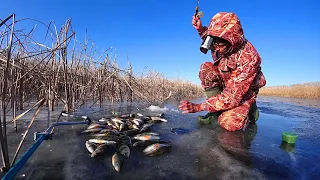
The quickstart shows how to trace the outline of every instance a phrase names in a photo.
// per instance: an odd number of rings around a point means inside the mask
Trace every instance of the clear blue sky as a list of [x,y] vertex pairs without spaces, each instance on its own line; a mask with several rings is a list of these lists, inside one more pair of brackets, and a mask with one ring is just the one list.
[[[117,57],[120,67],[127,67],[127,55],[137,73],[145,67],[162,72],[169,78],[186,78],[195,83],[201,83],[198,79],[198,71],[201,63],[212,60],[210,54],[204,55],[199,50],[201,41],[191,23],[191,19],[195,9],[196,0],[127,0],[81,1],[69,0],[39,1],[5,1],[1,2],[0,18],[3,19],[14,12],[17,19],[26,18],[33,18],[48,24],[53,19],[59,28],[68,18],[72,18],[72,25],[77,34],[78,40],[83,41],[86,28],[88,32],[88,36],[95,41],[95,45],[99,46],[102,50],[111,46],[117,49]],[[240,1],[236,0],[222,1],[200,0],[200,10],[204,12],[203,24],[207,25],[214,14],[220,11],[228,11],[235,12],[239,17],[242,23],[246,37],[252,42],[262,57],[262,69],[267,79],[267,86],[282,85],[288,85],[298,83],[320,81],[320,15],[319,11],[320,1],[313,0],[285,1],[266,0],[262,1]],[[23,28],[30,29],[37,22],[33,22],[28,26]]]

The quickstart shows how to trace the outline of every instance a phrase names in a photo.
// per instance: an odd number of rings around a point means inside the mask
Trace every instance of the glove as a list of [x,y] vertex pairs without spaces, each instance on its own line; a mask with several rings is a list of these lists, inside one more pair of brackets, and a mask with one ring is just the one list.
[[182,104],[179,105],[179,109],[183,111],[182,113],[185,114],[190,113],[194,113],[202,111],[206,110],[205,109],[205,105],[201,104],[197,104],[187,101],[182,100],[180,103]]

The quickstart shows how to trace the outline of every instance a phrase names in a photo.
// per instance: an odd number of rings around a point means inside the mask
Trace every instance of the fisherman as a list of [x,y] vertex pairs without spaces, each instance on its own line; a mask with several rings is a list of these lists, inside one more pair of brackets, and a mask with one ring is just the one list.
[[196,15],[192,17],[192,22],[193,26],[197,31],[202,40],[200,51],[205,54],[210,50],[214,62],[204,62],[201,66],[199,74],[201,85],[204,88],[207,98],[203,103],[198,104],[182,100],[179,107],[184,114],[205,111],[209,112],[204,116],[198,116],[198,121],[203,124],[211,124],[214,119],[218,119],[218,122],[221,127],[229,131],[235,131],[243,129],[250,123],[255,123],[259,117],[259,112],[256,103],[256,98],[261,87],[265,86],[266,82],[265,78],[261,70],[261,58],[254,46],[245,38],[243,30],[240,21],[235,13],[229,12],[219,12],[212,18],[208,27],[202,25],[200,18]]

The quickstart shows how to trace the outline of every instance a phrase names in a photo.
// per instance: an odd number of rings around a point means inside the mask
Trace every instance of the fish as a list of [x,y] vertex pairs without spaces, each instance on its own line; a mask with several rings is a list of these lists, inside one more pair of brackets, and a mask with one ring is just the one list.
[[107,122],[109,120],[105,118],[102,118],[97,121],[102,122]]
[[127,123],[122,123],[120,126],[119,131],[121,132],[129,129],[129,127]]
[[132,123],[129,121],[126,122],[128,126],[128,129],[133,129],[133,123]]
[[102,133],[101,132],[97,134],[94,134],[91,136],[96,137],[101,137],[114,136],[118,136],[119,134],[112,132],[114,131],[111,131]]
[[144,121],[142,119],[138,118],[135,118],[131,121],[139,122],[137,123],[142,124]]
[[114,153],[112,157],[112,164],[114,168],[117,172],[120,172],[123,166],[125,160],[129,158],[131,154],[132,147],[144,147],[143,152],[145,156],[156,156],[167,152],[171,150],[172,146],[170,141],[166,141],[162,140],[159,134],[151,131],[151,127],[156,123],[164,122],[168,122],[164,117],[162,113],[154,115],[144,115],[140,113],[134,114],[113,115],[112,117],[102,118],[98,121],[96,121],[89,125],[82,133],[90,133],[91,139],[87,140],[85,143],[87,150],[91,153],[90,155],[92,158],[103,155],[107,149],[112,148]]
[[136,117],[135,116],[135,114],[129,113],[131,114],[124,114],[119,117],[125,119]]
[[151,126],[143,126],[140,130],[139,132],[142,133],[151,131]]
[[112,164],[114,168],[117,172],[120,172],[122,167],[123,167],[124,159],[122,155],[121,155],[117,152],[116,151],[112,157]]
[[140,127],[138,125],[134,124],[133,123],[133,128],[139,130],[140,132]]
[[93,153],[94,151],[97,147],[94,143],[87,141],[86,141],[85,145],[87,149],[90,153]]
[[160,118],[159,121],[166,122],[168,122],[168,120],[163,118]]
[[160,117],[151,117],[151,121],[152,120],[156,122],[169,122],[165,119]]
[[103,144],[114,145],[118,143],[115,141],[111,141],[100,139],[90,139],[87,141],[94,143],[99,144]]
[[133,147],[144,147],[148,146],[152,144],[159,143],[169,143],[168,141],[158,140],[146,140],[144,141],[138,141],[133,144]]
[[151,120],[158,120],[162,118],[157,116],[153,116],[149,118],[151,118]]
[[108,144],[102,144],[98,146],[95,150],[95,151],[92,152],[91,157],[96,157],[102,155],[105,151],[106,147],[107,149]]
[[147,124],[143,124],[142,128],[140,129],[140,133],[142,133],[146,132],[151,131],[151,127],[152,127],[154,123],[145,123]]
[[124,122],[121,120],[123,119],[114,117],[110,119],[112,120],[110,121],[115,122],[120,124]]
[[143,151],[144,155],[147,156],[157,156],[159,155],[170,151],[172,147],[172,145],[168,143],[157,143],[150,145],[146,147]]
[[124,114],[119,116],[121,117],[120,118],[126,119],[130,117],[130,114]]
[[93,123],[86,128],[88,129],[101,128],[107,129],[109,126],[104,125],[96,123]]
[[125,144],[130,148],[132,147],[132,142],[130,137],[125,135],[121,135],[120,137],[121,141]]
[[113,124],[111,120],[109,118],[107,121],[106,119],[106,124],[110,126],[114,125]]
[[99,132],[104,128],[95,128],[91,129],[87,129],[81,132],[82,134],[87,133],[95,133]]
[[148,121],[152,120],[151,117],[148,116],[144,116],[139,118],[145,122],[149,122]]
[[163,118],[164,117],[164,113],[159,113],[153,116],[154,117],[159,117]]
[[135,119],[134,118],[131,122],[135,123],[133,124],[139,126],[143,123]]
[[120,139],[118,135],[116,135],[105,133],[107,135],[95,136],[98,140],[99,139],[111,141],[119,141]]
[[120,129],[120,125],[121,123],[114,121],[113,123],[115,127],[115,129],[119,130]]
[[132,130],[128,130],[121,133],[124,135],[131,136],[135,135],[139,133],[139,130],[137,129],[130,129]]
[[137,113],[137,116],[141,116],[139,117],[145,116],[143,114],[139,113]]
[[156,135],[141,135],[139,134],[135,136],[134,135],[133,139],[140,140],[155,140],[160,139],[160,137]]
[[141,133],[135,136],[143,136],[147,135],[152,136],[159,136],[159,134],[154,132],[143,132],[145,133]]
[[156,123],[153,121],[149,121],[143,125],[147,126],[152,126]]
[[107,121],[107,125],[113,127],[111,128],[117,129],[117,126],[115,125],[114,124],[112,121]]
[[117,149],[118,152],[126,158],[128,159],[130,156],[130,148],[125,144],[123,143],[119,145]]
[[99,134],[110,133],[110,134],[119,135],[120,133],[120,132],[114,129],[102,129],[99,133]]

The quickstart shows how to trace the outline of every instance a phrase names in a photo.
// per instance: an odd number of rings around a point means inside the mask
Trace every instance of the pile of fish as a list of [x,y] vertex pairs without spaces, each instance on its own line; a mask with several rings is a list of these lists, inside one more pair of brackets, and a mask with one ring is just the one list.
[[145,156],[157,156],[170,151],[172,147],[171,141],[165,141],[161,139],[159,134],[151,131],[151,128],[154,124],[159,123],[167,122],[162,113],[157,115],[149,116],[145,116],[140,113],[135,114],[127,114],[119,116],[114,116],[110,118],[103,118],[97,121],[92,122],[82,133],[90,134],[91,138],[86,141],[85,145],[87,149],[90,153],[93,158],[98,156],[102,156],[107,150],[114,150],[114,153],[112,157],[112,164],[116,171],[120,172],[125,160],[130,157],[130,153],[133,147],[144,147],[143,152]]

